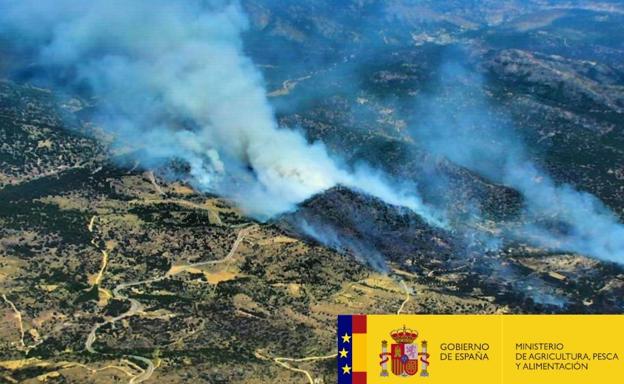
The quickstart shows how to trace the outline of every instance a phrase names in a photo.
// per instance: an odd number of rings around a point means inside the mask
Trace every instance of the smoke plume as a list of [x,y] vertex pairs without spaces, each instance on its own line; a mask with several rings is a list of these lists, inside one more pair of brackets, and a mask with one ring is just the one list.
[[624,262],[624,227],[617,218],[601,201],[591,194],[577,190],[570,184],[558,184],[532,160],[520,137],[515,131],[509,118],[491,106],[484,95],[484,83],[482,77],[453,62],[442,67],[440,92],[422,102],[419,109],[423,111],[420,123],[411,128],[411,133],[428,151],[447,158],[493,181],[513,188],[523,194],[524,202],[523,224],[507,228],[507,235],[534,245],[588,255],[614,262]]
[[97,121],[115,136],[117,146],[131,149],[145,167],[157,166],[173,159],[181,159],[188,163],[195,186],[201,190],[214,192],[233,199],[249,214],[262,219],[290,210],[298,203],[317,193],[339,184],[358,189],[391,203],[413,209],[434,224],[441,225],[441,221],[425,208],[417,195],[393,189],[383,176],[363,167],[352,169],[331,158],[321,142],[309,143],[299,131],[279,128],[267,99],[262,76],[244,52],[240,35],[249,25],[238,3],[230,1],[102,0],[89,1],[65,0],[46,2],[31,0],[1,0],[0,6],[5,12],[0,18],[0,31],[6,36],[13,36],[23,52],[34,54],[36,65],[68,86],[86,88],[97,98]]
[[[177,159],[188,164],[194,187],[232,199],[249,215],[263,220],[293,209],[299,203],[320,192],[337,185],[343,185],[379,198],[387,203],[412,209],[433,226],[447,227],[449,211],[441,204],[436,208],[423,204],[413,183],[399,184],[388,175],[364,165],[353,166],[331,157],[322,142],[310,142],[298,130],[279,127],[267,98],[263,77],[244,52],[241,35],[248,27],[248,21],[238,2],[223,0],[91,0],[58,0],[51,2],[28,0],[0,0],[0,38],[12,42],[14,51],[31,59],[40,77],[68,91],[85,90],[95,101],[96,121],[115,137],[114,145],[128,151],[147,168],[159,167]],[[503,234],[532,244],[585,254],[612,261],[624,262],[624,228],[613,214],[596,198],[569,185],[557,183],[533,161],[509,122],[498,118],[484,97],[482,79],[459,66],[447,65],[442,71],[442,92],[429,98],[418,96],[422,114],[410,131],[415,141],[428,152],[448,159],[494,182],[506,185],[520,192],[524,198],[523,224],[508,225]],[[332,228],[302,223],[301,230],[335,247],[345,247],[345,240],[331,234]],[[428,185],[446,185],[445,175],[426,175]],[[381,268],[381,256],[375,254],[370,263]],[[485,238],[494,247],[500,240]],[[349,244],[350,248],[366,248],[360,244]]]

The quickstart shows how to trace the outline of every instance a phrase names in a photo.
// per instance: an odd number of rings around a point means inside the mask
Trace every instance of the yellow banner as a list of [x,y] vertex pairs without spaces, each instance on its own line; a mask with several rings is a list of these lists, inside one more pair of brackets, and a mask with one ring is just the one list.
[[[355,337],[346,342],[344,338],[338,341],[339,350],[343,347],[343,358],[338,357],[339,383],[441,383],[566,384],[609,383],[624,382],[624,315],[369,315],[338,324],[346,335],[352,329]],[[341,367],[350,364],[350,369]],[[347,350],[354,356],[348,356]]]

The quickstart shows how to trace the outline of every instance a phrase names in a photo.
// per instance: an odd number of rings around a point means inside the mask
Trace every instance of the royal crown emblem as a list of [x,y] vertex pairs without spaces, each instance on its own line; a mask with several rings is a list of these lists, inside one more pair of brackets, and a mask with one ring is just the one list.
[[422,364],[421,377],[428,377],[429,355],[427,351],[427,342],[423,340],[421,343],[422,352],[418,352],[418,346],[416,343],[419,333],[415,330],[407,328],[405,325],[401,329],[391,330],[390,335],[397,344],[392,344],[390,352],[388,352],[388,343],[386,340],[382,341],[381,347],[380,362],[381,370],[380,377],[389,377],[388,362],[391,361],[391,371],[395,376],[406,377],[413,376],[419,371],[419,360]]
[[419,333],[417,331],[409,329],[404,326],[404,328],[391,331],[390,335],[395,342],[399,344],[410,344],[414,342],[418,337]]

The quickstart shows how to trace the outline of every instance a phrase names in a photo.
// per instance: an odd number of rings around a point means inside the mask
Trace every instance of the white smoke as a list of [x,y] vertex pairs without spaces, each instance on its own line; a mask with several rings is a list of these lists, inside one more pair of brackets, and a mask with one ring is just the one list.
[[21,38],[17,42],[36,52],[38,65],[61,74],[73,84],[87,85],[99,99],[99,116],[104,127],[115,134],[118,145],[135,149],[143,164],[148,166],[174,158],[182,158],[190,165],[194,183],[200,189],[219,193],[233,199],[250,215],[266,218],[291,209],[298,203],[337,184],[359,189],[393,204],[411,208],[433,224],[442,225],[442,221],[427,210],[417,196],[393,189],[383,177],[365,168],[351,169],[330,158],[322,143],[310,143],[297,131],[279,128],[266,96],[262,76],[244,52],[240,35],[249,24],[238,3],[228,1],[170,0],[57,0],[53,2],[34,0],[0,0],[4,13],[0,18],[0,33]]
[[415,139],[429,150],[488,178],[493,181],[512,187],[523,195],[525,207],[524,219],[531,223],[510,229],[510,235],[520,240],[544,247],[583,254],[614,262],[624,263],[624,225],[619,222],[615,214],[596,197],[586,192],[576,190],[572,185],[557,183],[529,157],[527,149],[508,119],[499,117],[483,96],[483,78],[452,62],[442,67],[441,81],[443,91],[424,102],[422,110],[427,111],[426,116],[422,116],[420,125],[412,127],[411,132]]

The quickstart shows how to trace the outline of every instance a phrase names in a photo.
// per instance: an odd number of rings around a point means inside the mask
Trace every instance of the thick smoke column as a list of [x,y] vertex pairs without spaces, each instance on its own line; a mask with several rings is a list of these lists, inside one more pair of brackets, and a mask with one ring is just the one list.
[[24,52],[34,52],[37,64],[49,73],[59,74],[70,85],[87,86],[98,100],[98,116],[102,125],[115,134],[117,145],[132,148],[144,166],[157,166],[174,158],[183,159],[191,166],[190,172],[197,187],[233,198],[248,214],[264,218],[292,209],[294,205],[317,193],[339,184],[359,189],[393,204],[411,208],[433,223],[440,224],[415,195],[395,191],[383,177],[365,168],[352,170],[330,158],[321,142],[309,144],[300,132],[278,128],[266,96],[261,75],[244,53],[240,34],[247,26],[247,20],[237,2],[210,0],[135,0],[131,1],[111,0],[59,0],[52,2],[29,0],[0,0],[0,33],[12,37]]
[[576,190],[573,186],[565,184],[559,185],[531,159],[519,136],[515,134],[509,118],[492,108],[483,94],[483,80],[477,75],[456,64],[447,64],[442,68],[440,92],[422,103],[423,116],[418,117],[422,121],[411,129],[412,135],[430,151],[476,172],[497,183],[505,184],[519,191],[524,197],[525,209],[523,221],[531,224],[508,228],[508,234],[518,239],[549,248],[575,252],[617,262],[624,263],[624,227],[615,216],[599,199],[588,193]]

